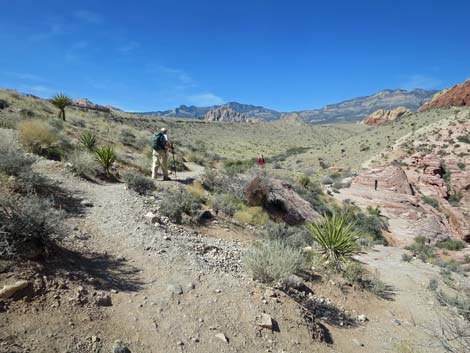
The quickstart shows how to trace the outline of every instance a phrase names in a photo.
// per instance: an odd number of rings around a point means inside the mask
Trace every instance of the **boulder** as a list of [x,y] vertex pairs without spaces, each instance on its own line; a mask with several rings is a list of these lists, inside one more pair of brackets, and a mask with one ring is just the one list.
[[28,281],[24,280],[20,280],[15,283],[10,285],[5,285],[0,291],[0,299],[7,299],[13,296],[18,292],[28,287],[29,283]]
[[354,188],[370,188],[375,189],[375,185],[377,181],[377,191],[389,191],[402,194],[411,195],[414,193],[411,187],[406,174],[402,168],[397,164],[395,163],[385,167],[376,168],[365,171],[352,180],[351,187]]
[[362,123],[368,125],[383,125],[402,118],[403,117],[408,116],[412,114],[411,110],[401,107],[390,110],[382,109],[377,110],[362,120]]
[[281,180],[264,178],[257,176],[247,185],[244,191],[245,196],[250,206],[262,206],[272,218],[281,220],[290,225],[294,225],[301,224],[307,221],[313,221],[321,217],[310,204],[302,198],[295,192],[290,184]]

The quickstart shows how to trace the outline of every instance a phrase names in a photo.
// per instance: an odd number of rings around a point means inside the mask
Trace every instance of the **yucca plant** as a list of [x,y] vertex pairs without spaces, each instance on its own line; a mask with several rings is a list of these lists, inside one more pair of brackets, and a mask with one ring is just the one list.
[[324,260],[338,268],[341,263],[349,259],[360,252],[360,248],[357,242],[359,234],[355,229],[355,224],[342,214],[333,214],[331,217],[325,216],[319,221],[315,223],[310,223],[308,226],[312,240],[316,242],[320,246],[319,250]]
[[96,137],[93,133],[89,131],[86,131],[82,133],[79,139],[81,145],[88,150],[93,152],[95,150],[97,141],[96,138]]
[[111,174],[110,173],[109,171],[116,159],[116,154],[112,146],[101,146],[95,149],[95,157],[98,162],[103,168],[107,175]]
[[72,100],[67,96],[62,93],[56,95],[51,99],[51,103],[59,109],[59,112],[58,117],[64,121],[65,121],[65,108],[70,105],[72,104]]

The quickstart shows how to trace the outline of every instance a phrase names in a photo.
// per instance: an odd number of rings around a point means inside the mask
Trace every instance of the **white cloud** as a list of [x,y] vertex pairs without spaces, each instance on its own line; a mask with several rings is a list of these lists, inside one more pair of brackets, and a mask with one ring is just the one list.
[[83,22],[85,22],[91,24],[100,24],[104,21],[101,15],[95,12],[87,10],[79,10],[74,13],[76,18]]
[[135,41],[129,41],[118,48],[118,52],[119,51],[123,54],[127,54],[131,52],[140,47],[140,43],[139,43]]
[[405,89],[410,90],[417,88],[428,89],[434,89],[439,87],[442,83],[442,81],[435,77],[428,75],[417,74],[406,77],[401,84],[400,87]]
[[224,100],[220,97],[212,93],[201,93],[203,94],[199,94],[188,96],[187,98],[190,103],[197,106],[207,106],[223,104]]

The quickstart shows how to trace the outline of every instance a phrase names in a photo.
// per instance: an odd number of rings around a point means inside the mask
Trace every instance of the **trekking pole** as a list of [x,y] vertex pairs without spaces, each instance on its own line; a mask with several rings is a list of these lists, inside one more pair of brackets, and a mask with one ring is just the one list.
[[177,179],[176,169],[176,165],[175,156],[174,147],[172,147],[173,163],[173,168],[175,176],[176,181]]

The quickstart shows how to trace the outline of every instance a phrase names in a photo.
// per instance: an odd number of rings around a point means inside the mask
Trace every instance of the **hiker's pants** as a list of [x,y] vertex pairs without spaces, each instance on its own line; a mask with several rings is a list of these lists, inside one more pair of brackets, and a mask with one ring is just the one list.
[[167,150],[156,150],[158,151],[153,150],[152,171],[152,179],[155,179],[157,176],[158,167],[160,166],[162,170],[163,176],[164,178],[168,178],[168,155]]

